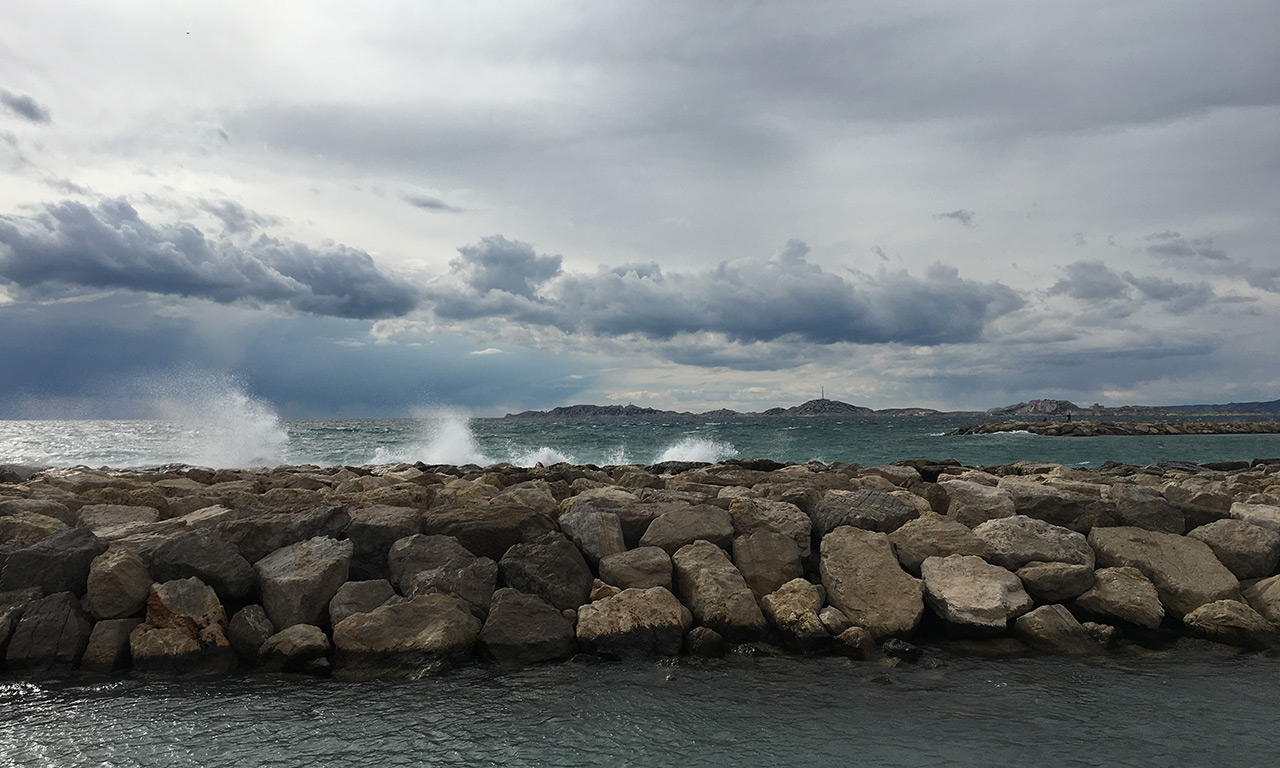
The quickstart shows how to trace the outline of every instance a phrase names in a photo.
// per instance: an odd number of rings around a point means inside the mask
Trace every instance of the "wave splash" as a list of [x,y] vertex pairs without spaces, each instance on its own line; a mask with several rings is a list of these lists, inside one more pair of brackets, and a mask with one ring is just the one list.
[[713,463],[738,455],[738,450],[730,443],[699,437],[687,437],[664,449],[658,456],[655,463],[670,461],[688,461]]
[[179,372],[150,382],[151,408],[156,418],[169,423],[177,433],[169,451],[176,454],[171,460],[217,468],[236,468],[277,465],[283,463],[288,437],[280,417],[271,405],[248,394],[243,383],[230,374]]

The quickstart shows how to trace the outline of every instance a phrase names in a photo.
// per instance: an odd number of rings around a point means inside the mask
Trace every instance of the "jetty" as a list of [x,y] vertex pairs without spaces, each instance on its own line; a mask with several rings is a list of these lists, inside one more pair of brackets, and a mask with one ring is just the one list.
[[0,676],[42,678],[108,674],[219,675],[246,669],[356,678],[427,675],[468,663],[520,665],[568,660],[759,654],[832,654],[882,664],[913,663],[951,642],[977,643],[1006,655],[1140,653],[1206,642],[1246,652],[1276,648],[1280,612],[1280,459],[1207,464],[1105,465],[1094,470],[1027,462],[995,467],[965,467],[954,461],[910,460],[871,468],[847,463],[787,464],[766,460],[612,466],[285,466],[249,471],[172,465],[138,470],[0,467]]
[[1009,432],[1027,432],[1038,435],[1072,437],[1126,436],[1263,434],[1280,434],[1280,421],[1256,422],[1166,422],[1144,421],[1011,421],[969,425],[947,432],[947,436],[986,434]]

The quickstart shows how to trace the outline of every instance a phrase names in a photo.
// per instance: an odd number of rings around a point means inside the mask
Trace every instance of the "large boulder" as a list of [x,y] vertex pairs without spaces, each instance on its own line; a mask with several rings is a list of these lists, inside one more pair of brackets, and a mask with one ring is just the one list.
[[851,526],[866,530],[887,533],[892,532],[908,521],[918,517],[920,511],[887,492],[865,488],[855,490],[832,489],[826,492],[812,514],[813,534],[822,537],[841,526]]
[[235,655],[226,634],[228,623],[225,611],[214,590],[195,577],[155,584],[147,603],[146,621],[132,630],[130,637],[130,649],[135,669],[145,672],[204,674],[218,674],[228,672],[235,664]]
[[261,605],[253,604],[238,610],[230,620],[227,635],[233,649],[241,658],[253,661],[257,661],[262,646],[276,631],[270,619]]
[[30,546],[11,552],[4,562],[0,580],[0,591],[15,590],[31,587],[39,587],[47,594],[69,591],[79,596],[85,593],[90,566],[94,558],[106,551],[108,544],[89,531],[81,528],[67,528],[58,531]]
[[130,659],[130,634],[141,622],[141,618],[122,618],[98,621],[94,625],[79,665],[80,669],[87,672],[108,673],[120,670],[128,666]]
[[767,595],[777,590],[784,584],[803,575],[804,571],[801,554],[794,541],[786,535],[770,530],[761,529],[749,534],[739,536],[733,540],[733,562],[757,597]]
[[7,548],[19,548],[31,546],[58,531],[68,527],[57,518],[26,511],[0,516],[0,544]]
[[269,554],[290,545],[320,536],[340,538],[349,523],[349,515],[344,506],[321,506],[298,512],[259,512],[255,514],[242,514],[237,517],[219,515],[213,527],[228,543],[235,547],[248,562],[254,563]]
[[954,554],[971,555],[986,558],[991,556],[991,549],[986,542],[976,536],[971,528],[952,518],[933,513],[927,513],[909,521],[888,535],[901,565],[913,575],[919,575],[921,565],[925,559],[935,556],[944,557]]
[[82,507],[79,511],[77,525],[98,534],[105,534],[113,530],[124,529],[140,524],[154,523],[160,519],[160,511],[151,507],[116,504],[90,504]]
[[717,632],[732,642],[743,642],[760,638],[765,628],[765,620],[754,595],[741,574],[721,547],[706,541],[698,541],[680,548],[672,557],[676,593],[684,605],[688,606],[697,622]]
[[1172,504],[1156,489],[1125,482],[1108,486],[1102,494],[1103,498],[1113,506],[1113,512],[1117,525],[1128,526],[1181,535],[1186,532],[1186,522],[1184,514]]
[[516,544],[533,540],[556,529],[553,520],[534,509],[516,504],[493,502],[456,508],[432,509],[423,520],[423,533],[453,536],[467,549],[476,555],[499,561],[510,547]]
[[1280,576],[1273,576],[1250,584],[1242,590],[1243,595],[1247,601],[1256,611],[1273,624],[1280,625]]
[[26,589],[0,592],[0,660],[2,660],[10,639],[27,606],[32,602],[42,597],[42,591],[38,588],[24,588]]
[[671,556],[659,547],[641,547],[602,558],[599,564],[600,578],[606,583],[620,588],[624,590],[633,588],[643,590],[655,587],[672,588],[672,571]]
[[329,603],[328,614],[331,625],[335,625],[354,613],[367,612],[378,608],[397,594],[390,582],[384,579],[376,580],[348,581],[339,588]]
[[154,580],[139,555],[130,550],[113,545],[92,561],[87,580],[87,589],[84,601],[85,608],[98,620],[118,619],[138,615],[144,609]]
[[333,628],[333,637],[338,671],[345,676],[358,678],[385,675],[415,676],[438,671],[470,657],[482,625],[464,603],[453,597],[439,594],[419,595],[406,602],[382,606],[370,612],[353,614]]
[[1070,563],[1032,561],[1015,572],[1029,595],[1041,603],[1055,603],[1067,601],[1080,595],[1094,586],[1096,574],[1092,566]]
[[800,577],[786,582],[775,591],[762,597],[761,604],[764,615],[776,629],[785,647],[794,652],[801,653],[821,652],[830,648],[832,637],[818,614],[823,602],[817,587]]
[[1189,537],[1202,541],[1209,546],[1217,558],[1240,580],[1268,577],[1274,573],[1280,560],[1280,532],[1269,529],[1238,519],[1223,519],[1196,528],[1188,533]]
[[93,621],[83,609],[74,594],[63,591],[27,603],[9,641],[5,657],[6,667],[9,672],[45,675],[70,671],[79,661],[88,644]]
[[14,499],[0,499],[0,517],[15,515],[21,513],[31,513],[53,518],[58,520],[67,526],[75,525],[77,514],[71,511],[65,504],[49,499],[12,498]]
[[494,593],[489,612],[479,635],[479,650],[486,657],[499,663],[526,664],[563,659],[571,656],[578,650],[574,622],[566,618],[561,611],[536,595],[523,593],[510,588],[502,588]]
[[993,635],[1006,631],[1009,621],[1031,610],[1034,604],[1018,577],[1005,568],[991,564],[979,557],[967,555],[951,555],[947,557],[930,557],[923,562],[921,568],[925,602],[942,619],[960,631],[981,635]]
[[616,515],[622,528],[626,548],[635,548],[653,519],[666,510],[664,505],[642,503],[636,495],[624,489],[611,486],[588,489],[564,500],[559,507],[561,517],[579,512],[610,513]]
[[351,578],[362,580],[389,579],[391,574],[388,562],[388,551],[395,541],[422,532],[423,513],[416,508],[380,505],[362,509],[349,510],[350,521],[345,530],[345,535],[354,545],[350,570]]
[[678,505],[652,521],[639,542],[640,546],[656,546],[673,555],[679,549],[698,540],[705,540],[727,551],[731,547],[734,530],[732,519],[728,511],[709,505]]
[[693,622],[690,611],[682,605],[672,593],[663,587],[654,587],[647,589],[625,589],[619,594],[579,607],[576,629],[577,640],[583,651],[613,658],[631,658],[655,655],[674,656],[680,653],[684,635]]
[[199,529],[173,537],[152,551],[150,571],[157,582],[195,577],[212,587],[223,599],[238,600],[248,594],[255,582],[255,574],[252,566],[237,550],[213,530]]
[[1217,558],[1207,544],[1192,538],[1131,527],[1093,528],[1087,540],[1097,554],[1098,564],[1105,567],[1126,566],[1136,568],[1154,584],[1166,609],[1180,618],[1201,605],[1223,599],[1237,600],[1241,598],[1238,580]]
[[1202,605],[1184,616],[1183,621],[1187,627],[1213,641],[1253,649],[1262,649],[1276,643],[1276,627],[1251,607],[1243,602],[1235,600],[1220,600]]
[[328,604],[342,584],[347,581],[353,546],[350,541],[340,541],[326,537],[317,537],[282,548],[260,560],[254,566],[258,579],[262,604],[277,632],[295,624],[323,624],[327,618]]
[[730,501],[729,512],[737,536],[753,534],[761,530],[770,531],[784,535],[793,541],[800,553],[801,558],[806,558],[810,555],[812,522],[809,516],[793,503],[755,498],[735,498]]
[[509,549],[498,564],[499,576],[505,584],[522,592],[538,595],[559,610],[574,609],[589,600],[594,578],[581,553],[575,545],[560,533],[550,533],[532,542],[517,544]]
[[559,517],[558,522],[560,529],[579,548],[590,565],[597,566],[602,558],[626,551],[626,545],[619,517],[616,513],[583,507],[569,511]]
[[1040,606],[1018,618],[1014,623],[1015,635],[1031,648],[1048,653],[1076,655],[1091,655],[1101,653],[1103,649],[1065,607],[1059,604]]
[[1008,476],[1000,479],[998,488],[1008,493],[1013,503],[1015,513],[1084,533],[1099,525],[1115,525],[1115,520],[1111,506],[1101,498],[1102,486],[1090,488],[1088,484],[1081,484],[1065,487],[1060,484],[1048,485],[1040,481],[1018,476]]
[[949,479],[945,476],[939,480],[949,497],[947,516],[971,528],[991,520],[1013,516],[1016,512],[1013,500],[1009,492],[1005,490],[966,480]]
[[1280,506],[1258,503],[1235,502],[1230,505],[1229,516],[1233,519],[1242,520],[1280,533]]
[[903,570],[898,563],[887,535],[844,526],[826,535],[820,544],[820,570],[828,601],[843,612],[854,625],[867,629],[878,640],[911,633],[922,618],[924,607],[920,582]]
[[1030,562],[1056,562],[1082,564],[1092,568],[1094,564],[1094,554],[1085,536],[1075,531],[1021,515],[986,521],[975,528],[973,532],[991,548],[990,561],[1015,572]]
[[310,662],[326,657],[332,648],[329,638],[319,627],[307,624],[296,624],[268,637],[261,646],[258,655],[268,669],[288,671],[301,668]]
[[1094,574],[1095,579],[1094,586],[1076,598],[1075,605],[1086,613],[1110,619],[1118,619],[1138,626],[1154,629],[1160,626],[1164,616],[1164,609],[1155,586],[1138,569],[1129,567],[1099,568]]

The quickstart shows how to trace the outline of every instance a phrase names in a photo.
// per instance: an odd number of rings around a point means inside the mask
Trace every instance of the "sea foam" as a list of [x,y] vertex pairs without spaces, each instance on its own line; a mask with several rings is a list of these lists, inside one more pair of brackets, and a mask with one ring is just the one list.
[[156,418],[171,425],[177,434],[172,444],[166,447],[168,460],[218,468],[233,468],[282,464],[288,437],[279,416],[271,405],[248,394],[242,381],[227,374],[183,371],[150,380],[143,389],[151,394],[151,410]]

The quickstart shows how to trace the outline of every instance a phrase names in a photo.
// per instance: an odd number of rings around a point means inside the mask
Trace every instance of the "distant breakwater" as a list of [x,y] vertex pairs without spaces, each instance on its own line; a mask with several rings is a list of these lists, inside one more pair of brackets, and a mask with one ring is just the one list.
[[1140,421],[1129,422],[1091,421],[1077,421],[1005,422],[978,424],[961,427],[947,433],[948,436],[986,434],[1005,432],[1027,432],[1038,435],[1076,437],[1115,436],[1191,435],[1246,434],[1280,434],[1280,421],[1262,422],[1162,422]]
[[581,657],[618,658],[739,653],[839,654],[894,663],[912,662],[934,641],[971,640],[1003,653],[1092,654],[1168,646],[1190,636],[1254,651],[1276,647],[1280,609],[1280,461],[1081,468],[1026,462],[982,469],[923,459],[867,468],[847,463],[787,465],[763,459],[715,463],[669,462],[648,466],[432,466],[419,463],[353,467],[284,466],[260,471],[171,466],[132,471],[0,468],[0,651],[5,675],[44,677],[86,673],[219,674],[246,667],[348,677],[419,676],[471,661],[519,665]]

